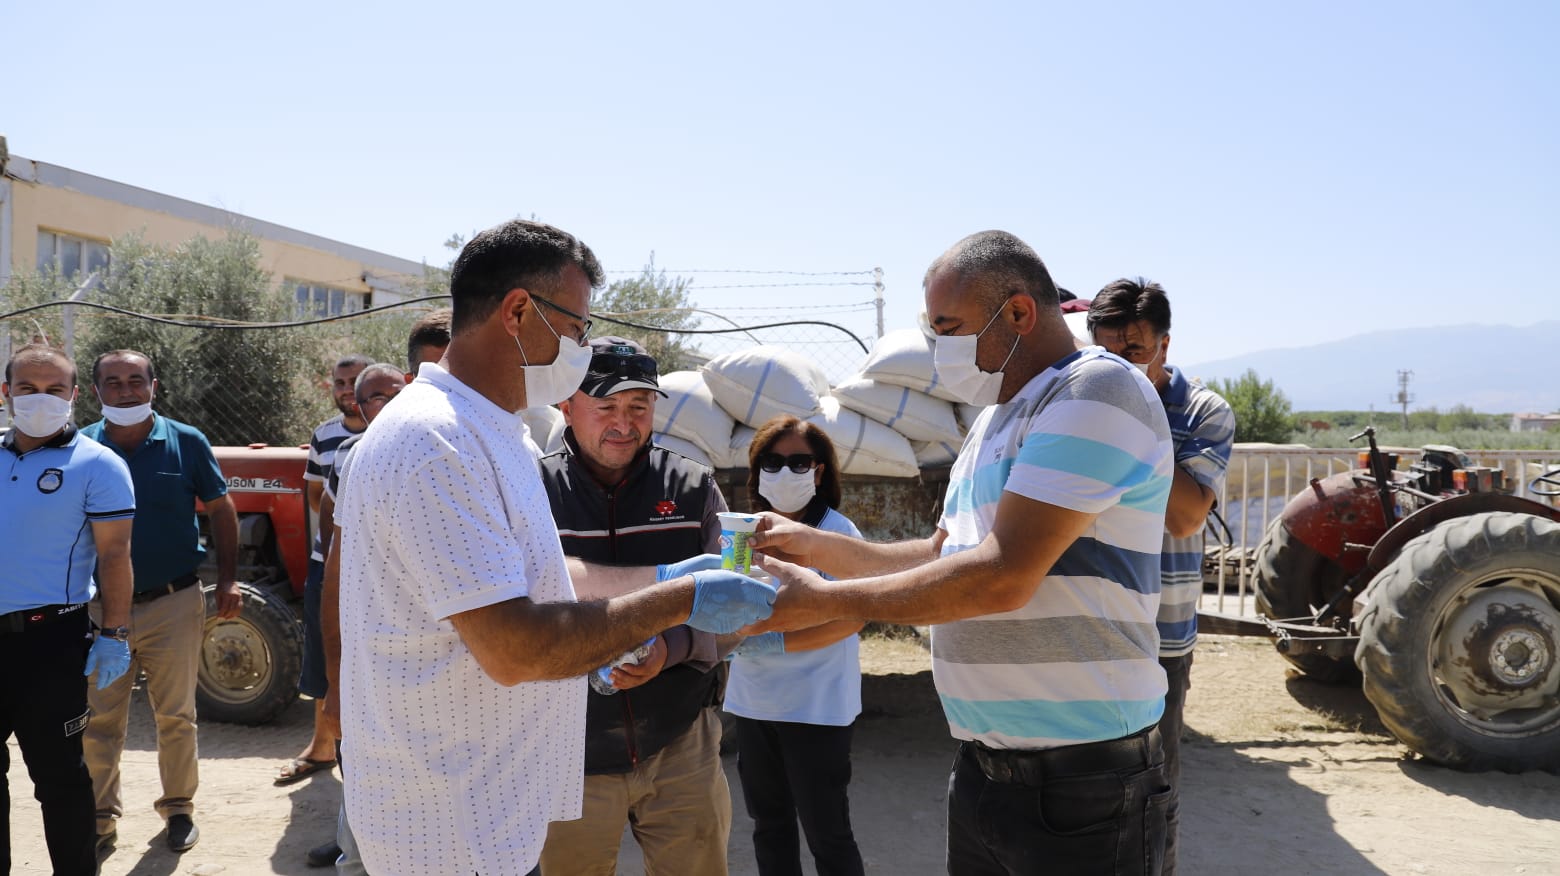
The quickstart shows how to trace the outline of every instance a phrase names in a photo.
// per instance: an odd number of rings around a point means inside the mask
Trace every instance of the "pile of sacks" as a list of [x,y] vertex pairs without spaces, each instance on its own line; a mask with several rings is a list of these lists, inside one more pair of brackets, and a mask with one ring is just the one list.
[[669,397],[658,401],[655,414],[655,442],[717,468],[747,468],[749,447],[758,427],[779,414],[790,414],[818,425],[835,443],[842,473],[914,478],[921,468],[951,464],[979,408],[957,404],[938,381],[932,365],[931,343],[917,328],[892,332],[879,339],[861,371],[833,388],[817,365],[802,355],[782,347],[760,346],[718,357],[696,371],[673,372],[661,376],[660,385]]
[[[664,373],[658,382],[669,398],[657,400],[654,423],[656,443],[715,468],[747,468],[749,447],[759,425],[779,414],[791,414],[819,425],[835,443],[843,474],[915,477],[921,468],[950,465],[981,408],[958,403],[939,382],[934,369],[931,341],[917,328],[888,333],[876,342],[861,371],[833,388],[814,362],[781,346],[760,346],[718,357],[696,371]],[[534,439],[547,453],[562,448],[564,421],[556,408],[528,409],[522,414]],[[1075,336],[1089,344],[1084,312],[1063,314]]]

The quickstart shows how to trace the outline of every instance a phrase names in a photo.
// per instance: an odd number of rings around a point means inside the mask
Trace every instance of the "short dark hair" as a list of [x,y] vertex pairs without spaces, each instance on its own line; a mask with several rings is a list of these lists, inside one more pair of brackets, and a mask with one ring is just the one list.
[[362,402],[361,389],[366,381],[377,375],[388,375],[404,381],[405,373],[389,363],[372,363],[364,368],[358,375],[354,382],[354,399],[360,403]]
[[791,433],[800,434],[806,441],[816,463],[823,463],[825,468],[813,502],[823,501],[829,508],[838,508],[842,499],[841,479],[835,446],[827,434],[817,425],[790,415],[779,415],[766,422],[757,430],[749,449],[749,476],[747,485],[751,506],[758,511],[772,510],[772,506],[759,492],[760,467],[758,463],[759,457],[768,452],[782,438]]
[[101,365],[106,359],[121,356],[135,356],[144,359],[147,363],[146,368],[148,380],[156,380],[155,367],[150,356],[142,352],[128,349],[117,349],[101,353],[94,361],[91,372],[93,384],[97,384],[100,378]]
[[45,343],[29,343],[16,350],[6,364],[4,376],[6,384],[11,382],[13,366],[26,362],[38,362],[53,359],[66,365],[69,371],[71,384],[75,384],[78,376],[76,364],[64,351]]
[[479,233],[462,248],[451,269],[450,288],[453,304],[452,333],[459,334],[487,319],[511,290],[522,287],[549,297],[566,267],[571,264],[580,268],[593,289],[604,285],[604,272],[594,253],[573,235],[547,224],[528,220],[513,220]]
[[1138,277],[1119,279],[1108,284],[1092,299],[1086,318],[1086,327],[1092,334],[1097,327],[1120,328],[1139,321],[1147,321],[1157,335],[1164,336],[1171,329],[1171,308],[1164,290],[1160,284]]
[[407,353],[408,371],[416,371],[420,352],[425,347],[434,346],[447,347],[451,339],[451,327],[452,312],[451,308],[446,307],[429,311],[415,322],[408,337]]
[[1039,306],[1057,308],[1061,305],[1057,289],[1045,265],[1034,250],[1013,234],[998,230],[989,230],[970,235],[955,244],[932,263],[923,279],[923,287],[929,283],[934,275],[944,270],[952,270],[958,282],[972,282],[976,294],[988,304],[997,304],[1015,295],[1026,295],[1034,299]]
[[332,371],[345,368],[356,367],[365,368],[370,365],[375,364],[372,358],[363,354],[350,354],[339,358],[333,367]]

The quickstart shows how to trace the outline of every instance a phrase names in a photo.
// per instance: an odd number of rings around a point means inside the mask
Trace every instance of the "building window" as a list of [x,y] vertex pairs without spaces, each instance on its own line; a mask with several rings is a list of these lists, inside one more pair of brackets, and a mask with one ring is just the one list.
[[300,317],[326,317],[359,312],[368,308],[370,296],[366,293],[334,287],[291,281],[294,287],[297,312]]
[[37,270],[41,273],[55,272],[62,278],[74,280],[79,276],[104,271],[110,262],[109,245],[64,234],[40,230],[38,236]]

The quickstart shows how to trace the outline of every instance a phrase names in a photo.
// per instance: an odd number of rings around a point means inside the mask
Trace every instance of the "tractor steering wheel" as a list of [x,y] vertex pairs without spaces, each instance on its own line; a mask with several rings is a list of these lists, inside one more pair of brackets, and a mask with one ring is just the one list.
[[1528,486],[1528,491],[1538,496],[1549,497],[1560,496],[1560,467],[1543,473],[1532,479]]

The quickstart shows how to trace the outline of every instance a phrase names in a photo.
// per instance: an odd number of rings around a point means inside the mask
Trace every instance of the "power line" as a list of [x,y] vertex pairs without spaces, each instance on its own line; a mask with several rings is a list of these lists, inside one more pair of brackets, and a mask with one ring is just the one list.
[[[807,276],[842,276],[873,275],[873,270],[808,272],[800,271],[773,270],[723,269],[681,269],[677,270],[656,268],[655,272],[678,275],[689,274],[739,274],[762,275]],[[605,272],[611,274],[642,274],[644,269],[637,270],[610,270]]]
[[804,282],[802,283],[772,283],[750,284],[712,285],[689,284],[688,289],[695,290],[762,288],[815,287],[876,286],[870,282],[856,282],[812,283]]

